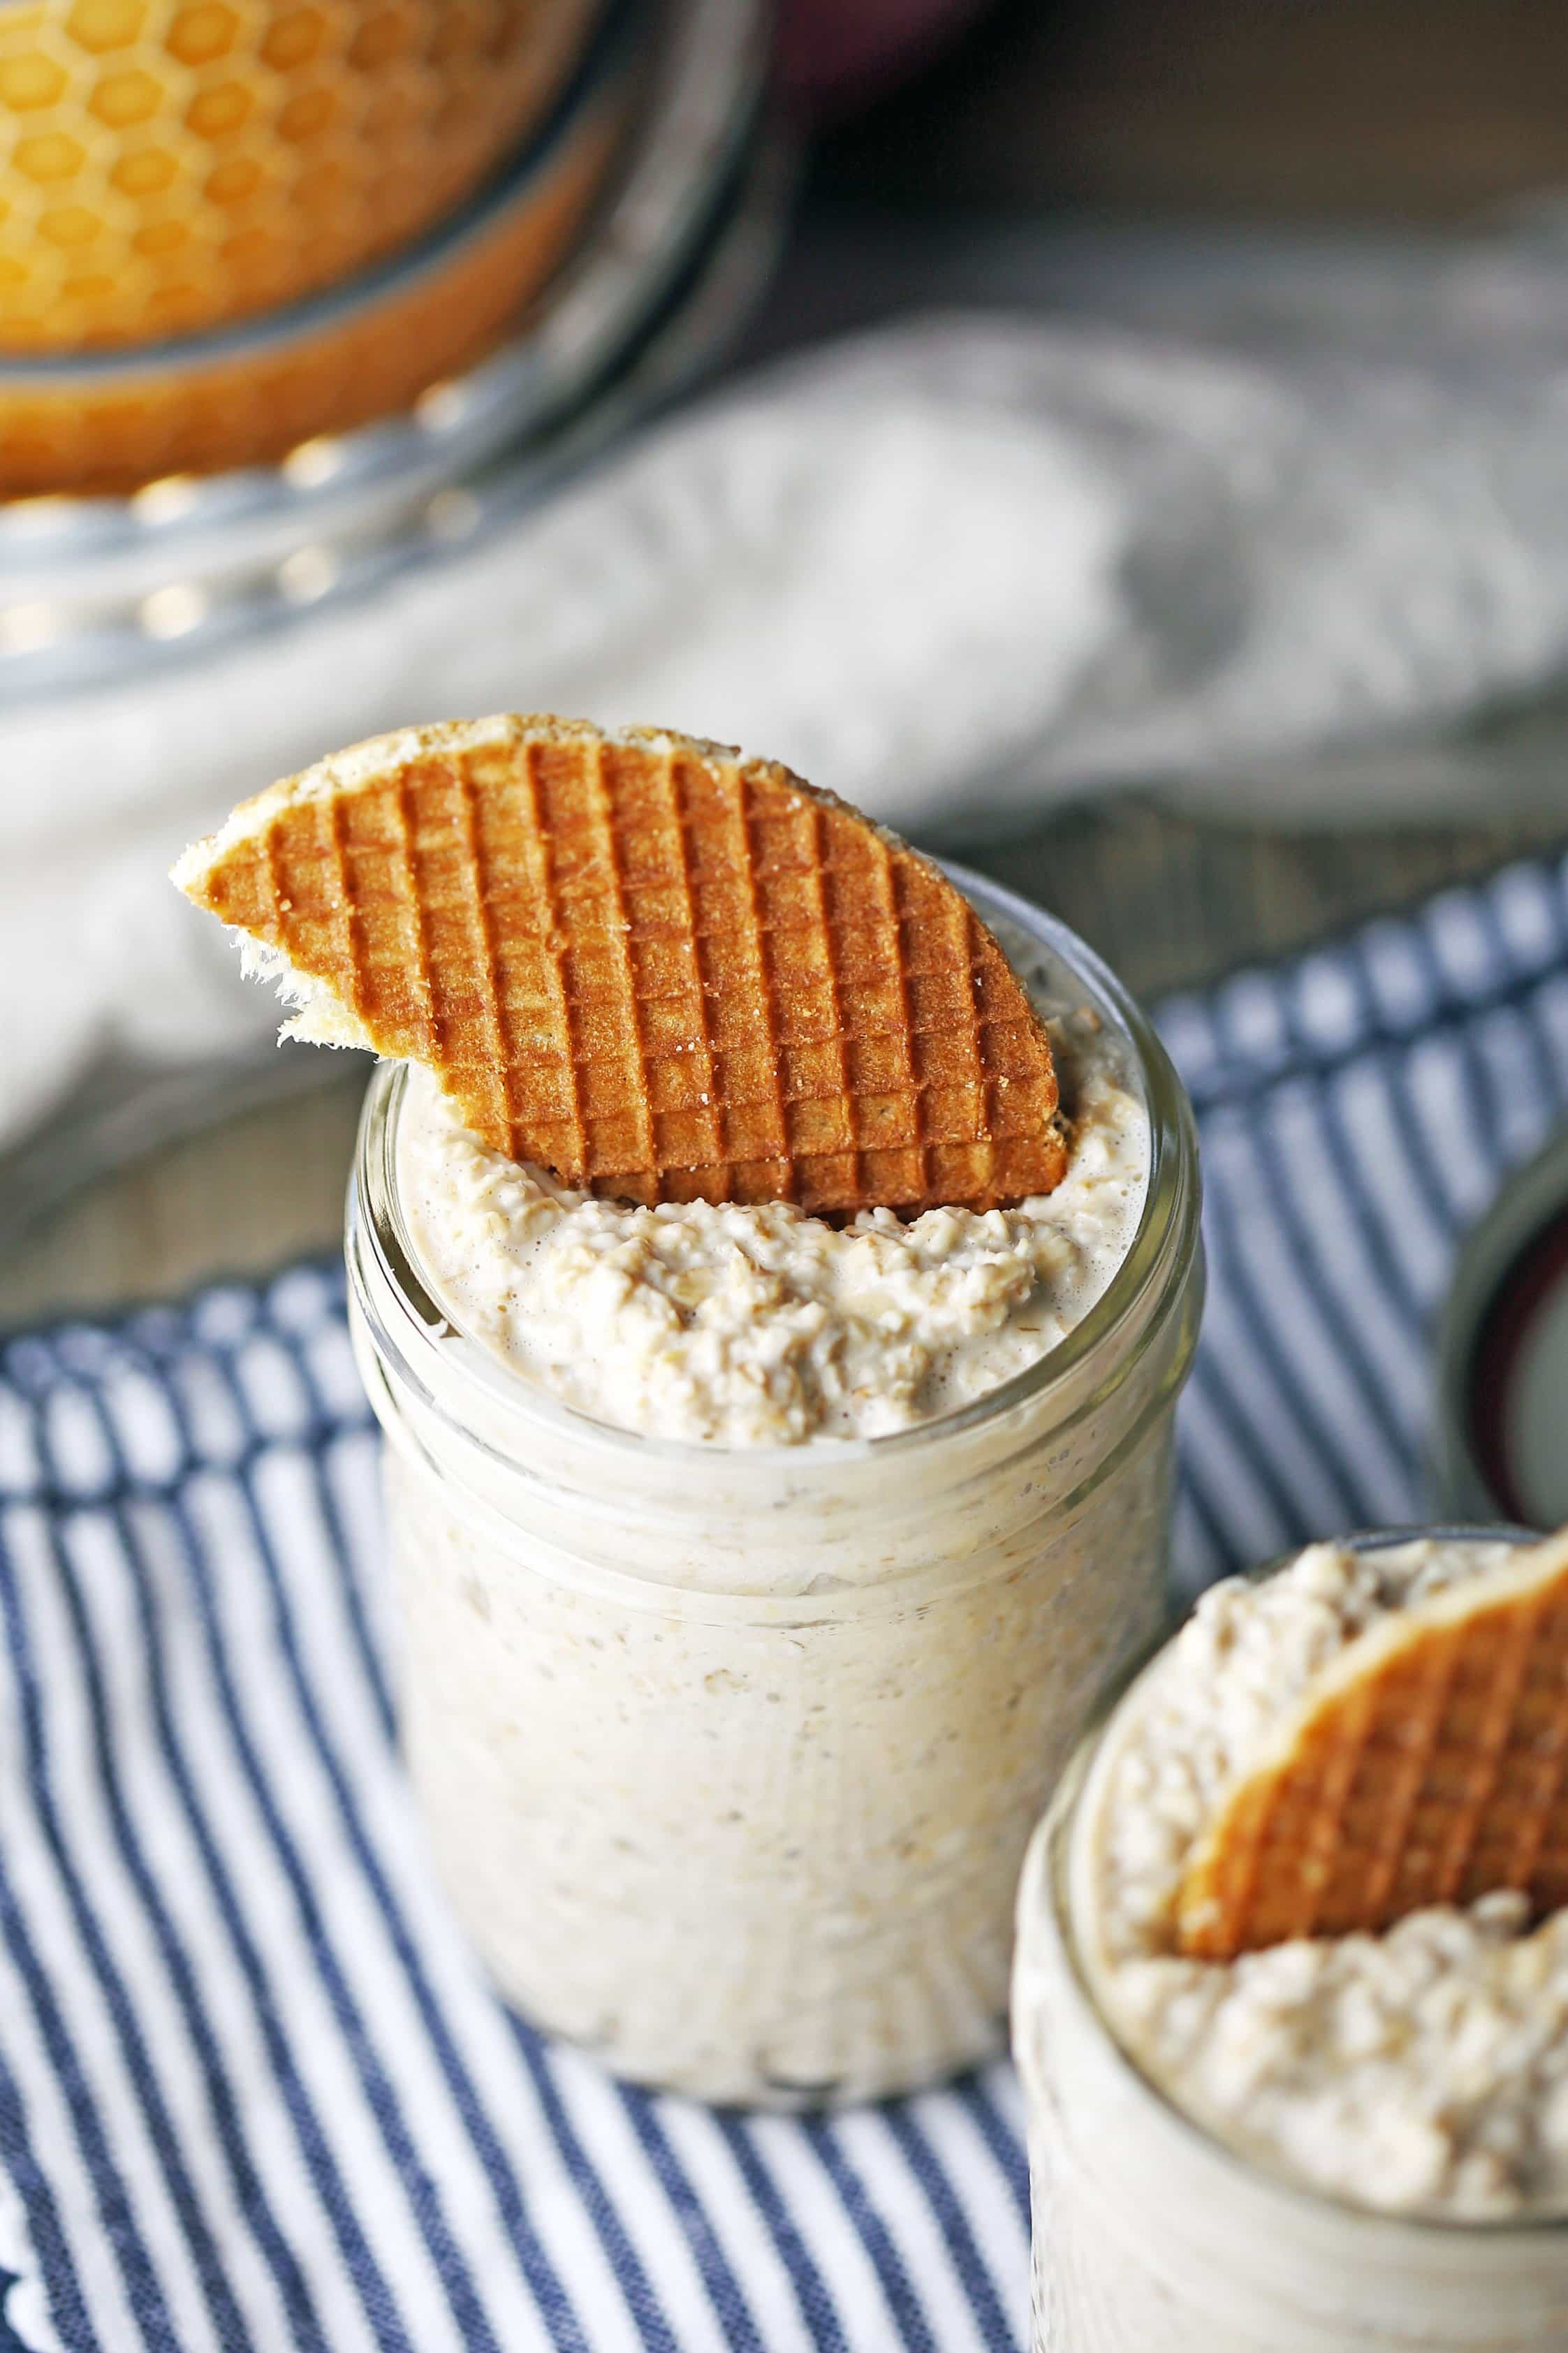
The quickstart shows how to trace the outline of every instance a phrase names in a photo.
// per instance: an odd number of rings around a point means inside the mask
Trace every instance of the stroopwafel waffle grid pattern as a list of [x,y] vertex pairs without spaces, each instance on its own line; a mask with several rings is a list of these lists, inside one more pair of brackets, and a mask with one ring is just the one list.
[[1500,1889],[1523,1890],[1541,1913],[1568,1903],[1568,1546],[1553,1538],[1522,1588],[1512,1570],[1506,1591],[1459,1609],[1441,1594],[1402,1622],[1359,1671],[1353,1659],[1306,1704],[1289,1754],[1237,1786],[1193,1856],[1181,1894],[1177,1921],[1182,1949],[1202,1958],[1223,1958],[1297,1937],[1377,1931],[1429,1905],[1464,1904]]
[[1045,1029],[997,946],[955,889],[930,864],[787,771],[675,737],[634,733],[615,741],[576,725],[512,721],[429,731],[384,767],[363,746],[351,783],[332,765],[254,805],[256,824],[181,876],[195,898],[329,989],[367,1042],[436,1068],[472,1129],[496,1148],[625,1199],[791,1199],[814,1211],[996,1205],[1052,1188],[1066,1166],[1054,1067]]

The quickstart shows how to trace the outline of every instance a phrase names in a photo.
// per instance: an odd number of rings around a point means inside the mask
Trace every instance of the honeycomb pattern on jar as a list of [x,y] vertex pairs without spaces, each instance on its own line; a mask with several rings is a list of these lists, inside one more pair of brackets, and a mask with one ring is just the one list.
[[402,410],[482,359],[510,333],[576,241],[613,166],[632,97],[625,86],[600,97],[542,173],[438,265],[312,324],[308,332],[223,353],[199,367],[134,364],[87,379],[49,372],[0,378],[0,497],[126,493],[165,475],[217,471],[293,457],[331,463],[330,437]]
[[460,204],[550,105],[584,40],[595,0],[35,0],[0,7],[0,353],[66,353],[161,340],[252,316],[318,290],[393,252]]

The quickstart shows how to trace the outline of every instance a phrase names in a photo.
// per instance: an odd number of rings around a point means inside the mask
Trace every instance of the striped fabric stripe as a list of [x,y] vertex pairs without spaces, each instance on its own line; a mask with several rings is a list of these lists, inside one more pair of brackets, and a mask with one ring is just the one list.
[[1184,1408],[1177,1567],[1186,1590],[1317,1532],[1428,1516],[1432,1332],[1459,1240],[1510,1171],[1541,1146],[1568,1103],[1568,864],[1515,864],[1478,886],[1441,893],[1411,915],[1384,919],[1278,968],[1243,972],[1217,987],[1167,1001],[1161,1024],[1194,1099],[1203,1137],[1211,1295],[1196,1368]]
[[[337,1271],[310,1266],[108,1324],[69,1324],[0,1349],[0,2346],[225,2353],[1000,2353],[1025,2341],[1028,2214],[1017,2085],[1000,2063],[947,2089],[826,2120],[724,2113],[622,2087],[499,2010],[436,1897],[396,1771],[379,1610],[374,1440],[348,1348]],[[1166,1004],[1163,1026],[1191,1087],[1205,1137],[1212,1282],[1206,1332],[1184,1410],[1178,1566],[1187,1588],[1315,1532],[1421,1514],[1431,1325],[1459,1235],[1568,1097],[1568,891],[1561,866],[1526,865],[1296,960]]]

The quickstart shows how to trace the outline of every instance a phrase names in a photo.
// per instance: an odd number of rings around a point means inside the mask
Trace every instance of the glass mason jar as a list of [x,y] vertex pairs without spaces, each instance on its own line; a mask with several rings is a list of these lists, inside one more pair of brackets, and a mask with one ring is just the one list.
[[[1073,1915],[1071,1862],[1079,1805],[1100,1743],[1097,1733],[1081,1746],[1030,1846],[1020,1887],[1013,2007],[1015,2048],[1026,2093],[1034,2212],[1034,2343],[1037,2353],[1531,2353],[1568,2342],[1568,2221],[1479,2221],[1390,2216],[1342,2201],[1255,2166],[1180,2111],[1121,2049],[1091,1989]],[[1537,1542],[1523,1532],[1494,1527],[1384,1530],[1352,1539],[1360,1550],[1414,1539]]]
[[527,1380],[449,1324],[426,1292],[397,1194],[397,1136],[405,1071],[384,1066],[368,1092],[348,1218],[351,1314],[361,1366],[385,1436],[385,1509],[406,1634],[401,1682],[404,1745],[439,1872],[500,1992],[532,2021],[596,2050],[614,2072],[713,2100],[797,2105],[873,2096],[937,2078],[994,2051],[1004,2033],[1016,1876],[1033,1821],[1106,1680],[1153,1638],[1164,1616],[1173,1405],[1193,1349],[1202,1293],[1195,1146],[1185,1098],[1158,1039],[1118,983],[1063,925],[965,876],[979,913],[1122,1034],[1153,1131],[1149,1198],[1131,1251],[1099,1303],[1053,1353],[964,1409],[888,1437],[749,1449],[667,1441],[595,1421]]

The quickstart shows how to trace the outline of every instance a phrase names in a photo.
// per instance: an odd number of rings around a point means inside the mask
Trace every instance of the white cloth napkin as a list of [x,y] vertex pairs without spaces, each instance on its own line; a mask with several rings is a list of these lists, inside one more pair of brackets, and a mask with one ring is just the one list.
[[[261,992],[242,990],[216,930],[183,910],[163,876],[172,855],[237,798],[335,746],[391,725],[511,706],[666,723],[773,754],[915,833],[1019,818],[1087,786],[1162,776],[1225,801],[1302,815],[1301,786],[1279,755],[1430,726],[1545,679],[1568,650],[1568,332],[1502,320],[1458,279],[1426,307],[1416,356],[1393,356],[1373,339],[1223,331],[1180,342],[1163,325],[943,314],[874,332],[766,370],[647,432],[596,474],[439,567],[215,659],[135,684],[0,713],[0,1134],[17,1133],[105,1047],[180,1056],[258,1038],[274,1017]],[[1365,779],[1348,767],[1319,778],[1319,793],[1366,814]],[[1398,804],[1403,771],[1384,768],[1375,814]]]

